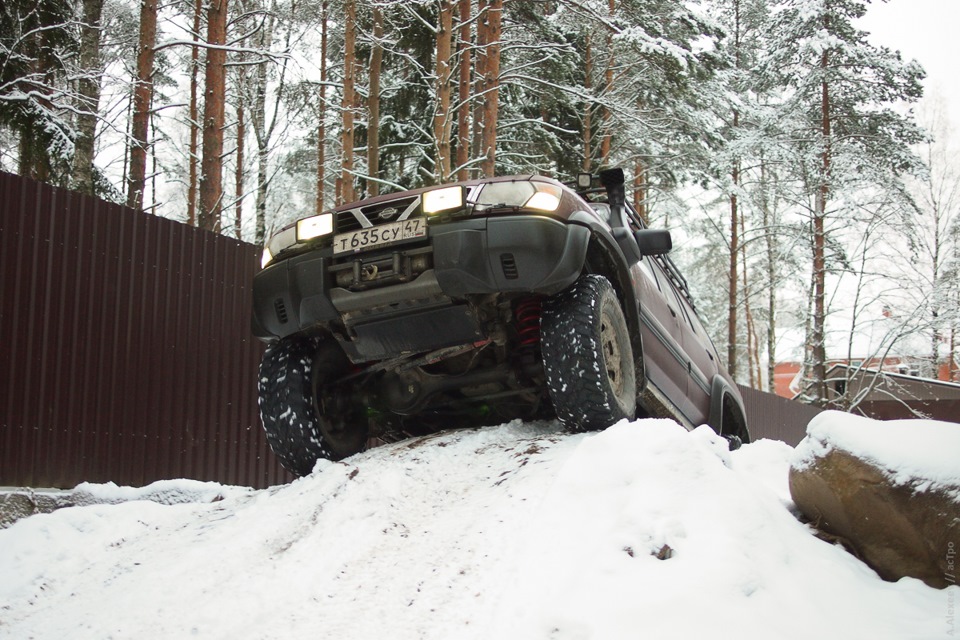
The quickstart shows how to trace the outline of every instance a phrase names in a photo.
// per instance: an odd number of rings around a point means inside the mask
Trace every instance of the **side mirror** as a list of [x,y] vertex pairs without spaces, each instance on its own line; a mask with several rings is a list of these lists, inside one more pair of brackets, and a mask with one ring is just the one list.
[[643,229],[634,232],[634,236],[642,254],[646,256],[649,255],[663,255],[669,253],[672,249],[672,238],[670,232],[666,230],[656,229]]

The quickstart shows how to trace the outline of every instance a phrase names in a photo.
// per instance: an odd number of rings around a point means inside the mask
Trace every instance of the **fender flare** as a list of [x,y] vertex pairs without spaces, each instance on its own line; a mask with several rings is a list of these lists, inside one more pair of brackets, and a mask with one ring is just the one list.
[[[744,444],[751,442],[746,416],[746,412],[742,402],[729,381],[719,375],[715,375],[712,382],[711,388],[710,409],[708,423],[719,435],[738,435]],[[724,409],[724,402],[727,398],[732,402],[739,413],[742,421],[742,433],[724,433],[723,417]]]
[[618,243],[610,231],[597,221],[595,217],[585,212],[577,212],[570,217],[569,222],[589,227],[590,233],[587,249],[581,271],[584,272],[591,245],[599,248],[605,258],[613,269],[616,282],[611,282],[624,298],[625,305],[623,310],[633,331],[631,333],[631,346],[633,347],[638,397],[646,386],[647,381],[641,332],[640,302],[635,291],[627,259]]

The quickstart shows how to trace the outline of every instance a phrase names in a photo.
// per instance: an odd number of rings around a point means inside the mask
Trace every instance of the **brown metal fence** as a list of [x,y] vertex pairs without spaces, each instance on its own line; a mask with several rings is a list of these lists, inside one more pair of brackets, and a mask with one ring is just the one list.
[[[83,481],[141,485],[160,479],[180,477],[262,487],[291,480],[267,447],[259,421],[256,399],[256,375],[262,347],[250,334],[251,281],[258,262],[258,248],[221,236],[6,173],[0,173],[0,486],[71,487]],[[798,444],[817,409],[742,387],[752,435]]]
[[255,246],[13,175],[0,173],[0,486],[71,487],[82,481],[143,485],[158,479],[182,477],[261,487],[290,480],[269,451],[259,423],[256,400],[256,373],[262,347],[249,332],[251,283],[259,255]]
[[775,395],[740,385],[751,436],[754,441],[763,438],[783,441],[792,446],[796,446],[806,435],[806,426],[812,418],[821,413],[822,409]]

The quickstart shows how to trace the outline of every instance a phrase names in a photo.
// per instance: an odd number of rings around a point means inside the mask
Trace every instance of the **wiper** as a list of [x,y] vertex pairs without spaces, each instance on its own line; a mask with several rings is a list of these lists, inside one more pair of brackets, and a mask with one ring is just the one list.
[[506,209],[519,210],[521,207],[521,205],[512,205],[505,203],[497,203],[499,204],[481,205],[475,205],[475,210],[483,211],[501,209]]

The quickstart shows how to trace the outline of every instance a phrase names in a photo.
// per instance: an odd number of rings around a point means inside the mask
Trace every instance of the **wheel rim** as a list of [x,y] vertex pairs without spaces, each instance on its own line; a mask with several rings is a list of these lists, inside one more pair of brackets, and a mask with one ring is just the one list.
[[601,315],[600,338],[607,378],[613,390],[617,396],[621,396],[623,392],[624,381],[621,349],[617,330],[609,310],[605,308]]
[[335,392],[322,395],[315,394],[317,401],[315,408],[318,420],[318,424],[321,434],[326,441],[335,451],[342,452],[358,449],[366,439],[358,429],[361,418],[358,414],[357,407],[342,393]]
[[362,450],[366,442],[366,430],[363,426],[365,417],[363,408],[352,397],[355,390],[350,386],[336,385],[331,388],[325,385],[327,378],[315,363],[312,382],[313,388],[313,405],[319,431],[328,449],[339,457],[353,454]]

